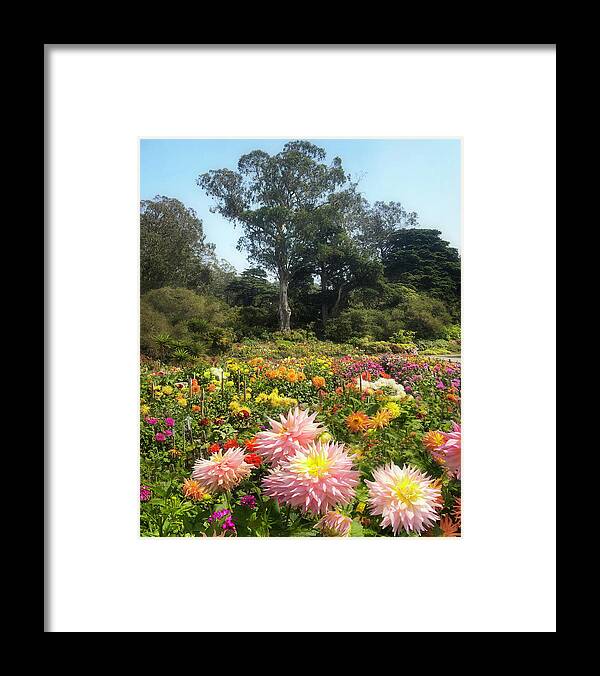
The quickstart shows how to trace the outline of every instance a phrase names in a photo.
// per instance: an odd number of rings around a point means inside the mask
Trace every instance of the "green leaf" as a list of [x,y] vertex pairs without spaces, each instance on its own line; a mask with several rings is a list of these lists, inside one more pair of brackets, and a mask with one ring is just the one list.
[[364,530],[362,525],[358,519],[353,520],[350,530],[350,537],[364,537]]

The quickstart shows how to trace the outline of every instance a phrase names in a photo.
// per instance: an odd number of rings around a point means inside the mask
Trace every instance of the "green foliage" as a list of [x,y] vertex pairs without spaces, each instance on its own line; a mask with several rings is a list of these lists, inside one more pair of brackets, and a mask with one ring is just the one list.
[[141,202],[140,224],[140,276],[141,292],[168,286],[179,286],[189,288],[199,288],[208,281],[210,273],[206,260],[213,252],[214,246],[205,243],[202,222],[193,210],[176,199],[157,195],[154,200],[145,200]]
[[[167,287],[146,292],[141,300],[141,331],[140,342],[142,351],[150,356],[163,358],[171,356],[181,362],[196,354],[205,353],[219,353],[227,351],[236,339],[235,328],[238,323],[238,311],[217,298],[206,294],[201,294],[188,289]],[[177,356],[173,351],[182,350]]]
[[[243,230],[237,247],[245,250],[253,266],[239,274],[230,264],[215,257],[214,246],[205,242],[202,223],[194,211],[175,199],[162,196],[141,203],[141,350],[150,356],[165,357],[178,347],[191,355],[227,353],[240,338],[276,339],[278,350],[309,339],[308,335],[340,343],[362,338],[361,349],[402,351],[420,341],[444,341],[460,345],[460,253],[443,240],[438,230],[419,227],[419,217],[397,201],[368,203],[343,168],[339,157],[327,163],[325,150],[306,141],[286,142],[281,152],[271,155],[257,149],[239,158],[236,169],[215,169],[199,176],[196,183],[214,199],[214,209]],[[156,338],[169,334],[171,343]]]

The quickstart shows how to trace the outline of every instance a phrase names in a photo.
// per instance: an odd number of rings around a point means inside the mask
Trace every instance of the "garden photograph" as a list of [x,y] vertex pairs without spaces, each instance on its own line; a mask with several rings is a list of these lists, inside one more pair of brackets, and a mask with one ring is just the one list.
[[210,633],[345,633],[556,632],[556,44],[143,44],[48,44],[44,46],[45,355],[44,626],[45,632]]
[[452,538],[461,537],[461,190],[462,142],[459,138],[404,139],[140,138],[140,181],[139,418],[140,536],[147,537],[418,537]]

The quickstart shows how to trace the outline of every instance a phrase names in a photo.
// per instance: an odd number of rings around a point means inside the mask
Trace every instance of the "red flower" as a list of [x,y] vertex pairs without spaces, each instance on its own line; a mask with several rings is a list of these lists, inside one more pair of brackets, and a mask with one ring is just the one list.
[[223,446],[225,450],[237,447],[239,446],[238,440],[236,439],[233,439],[226,441]]
[[250,453],[254,452],[256,446],[257,440],[256,442],[256,437],[252,437],[254,438],[249,439],[244,442],[245,447]]
[[213,443],[208,449],[210,453],[216,453],[220,451],[221,449],[220,445],[217,443]]
[[199,422],[200,424],[204,426],[208,426],[211,424],[209,419],[207,418],[202,418]]
[[214,424],[218,426],[218,425],[222,425],[224,423],[224,419],[222,418],[217,418],[214,420]]
[[239,413],[240,417],[247,419],[250,415],[249,411],[245,410],[240,410]]
[[245,455],[244,460],[247,464],[251,464],[255,466],[255,467],[259,467],[262,463],[262,457],[259,455],[255,453],[251,453],[247,455]]

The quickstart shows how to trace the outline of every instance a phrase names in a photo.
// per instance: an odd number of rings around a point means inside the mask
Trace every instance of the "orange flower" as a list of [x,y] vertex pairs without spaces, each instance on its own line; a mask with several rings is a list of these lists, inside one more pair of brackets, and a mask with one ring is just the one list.
[[321,376],[316,376],[312,378],[312,384],[316,387],[320,389],[324,389],[326,384],[326,383],[325,379]]
[[216,386],[214,383],[210,383],[207,388],[209,392],[213,392],[216,390]]
[[447,515],[441,518],[439,525],[444,537],[457,537],[461,535],[458,532],[458,524],[454,523]]
[[206,495],[206,491],[202,487],[199,482],[193,479],[186,479],[183,484],[182,489],[184,496],[191,499],[196,500],[200,500]]
[[355,432],[362,432],[366,431],[369,427],[370,421],[369,417],[364,413],[359,411],[351,413],[346,419],[346,425],[350,431]]
[[192,405],[192,411],[195,412],[200,412],[201,408],[200,406],[196,405]]
[[343,395],[344,389],[343,391],[343,387],[340,386],[335,389],[335,393],[338,395]]
[[452,513],[456,520],[460,528],[461,520],[461,499],[460,497],[456,498],[456,499]]
[[422,437],[422,442],[428,450],[433,450],[445,443],[445,438],[440,431],[429,431]]
[[255,451],[257,441],[255,436],[253,438],[246,440],[244,443],[246,450],[251,453]]
[[197,384],[193,384],[192,382],[192,385],[191,390],[192,394],[196,394],[200,392],[200,386]]
[[175,448],[171,448],[168,453],[172,456],[170,457],[176,458],[181,456],[181,451]]
[[296,371],[290,370],[287,375],[287,378],[288,382],[293,383],[297,382],[299,379],[299,375]]
[[387,409],[382,409],[369,419],[369,428],[374,429],[383,429],[391,422],[392,418],[392,413]]

